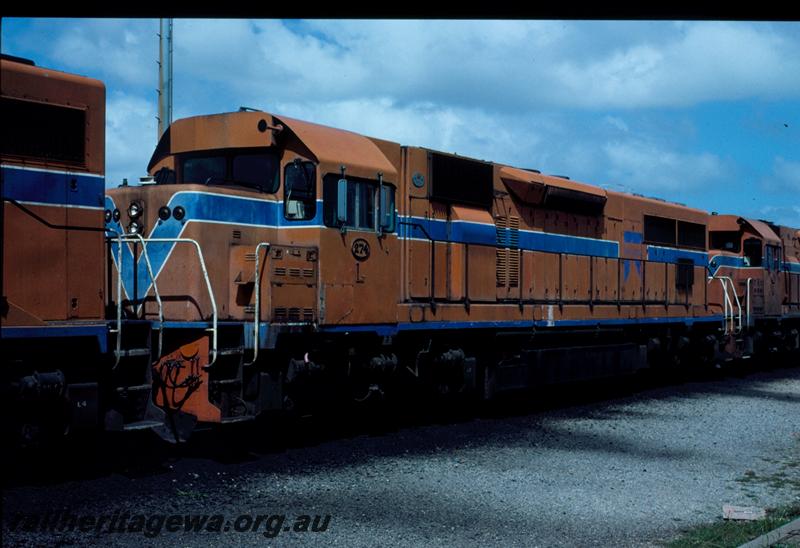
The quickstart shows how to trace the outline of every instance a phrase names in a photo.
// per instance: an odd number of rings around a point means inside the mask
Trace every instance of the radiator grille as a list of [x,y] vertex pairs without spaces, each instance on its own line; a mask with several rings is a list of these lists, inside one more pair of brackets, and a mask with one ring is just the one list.
[[278,322],[313,322],[314,318],[314,312],[313,308],[303,307],[275,307],[273,311],[273,321]]
[[497,247],[496,252],[496,287],[519,287],[520,262],[519,247],[519,234],[520,218],[512,216],[506,217],[500,216],[495,219]]

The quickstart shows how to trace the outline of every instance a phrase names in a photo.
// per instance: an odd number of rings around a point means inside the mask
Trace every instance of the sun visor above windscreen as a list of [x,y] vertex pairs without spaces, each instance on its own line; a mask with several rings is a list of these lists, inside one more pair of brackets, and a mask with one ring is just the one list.
[[276,118],[297,136],[315,157],[319,161],[330,166],[345,166],[349,175],[371,179],[375,179],[377,173],[382,172],[385,182],[397,183],[397,171],[395,167],[373,141],[364,136],[351,132],[280,116]]
[[748,219],[744,219],[761,238],[767,243],[775,245],[780,245],[781,241],[770,227],[765,223],[761,221]]

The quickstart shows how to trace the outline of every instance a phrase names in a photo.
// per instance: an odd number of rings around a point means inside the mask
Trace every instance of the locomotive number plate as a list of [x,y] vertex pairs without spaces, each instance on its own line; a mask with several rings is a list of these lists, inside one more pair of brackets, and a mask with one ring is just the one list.
[[354,240],[351,247],[351,251],[354,257],[359,261],[363,261],[369,258],[370,254],[370,247],[368,242],[363,239],[359,238]]

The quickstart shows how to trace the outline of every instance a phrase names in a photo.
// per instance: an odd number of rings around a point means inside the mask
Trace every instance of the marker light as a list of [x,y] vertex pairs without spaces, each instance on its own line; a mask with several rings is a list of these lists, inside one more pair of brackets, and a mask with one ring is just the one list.
[[119,221],[121,217],[121,214],[119,209],[115,208],[112,215],[114,221]]
[[104,214],[104,219],[106,223],[112,222],[111,221],[113,216],[111,211],[109,209],[105,209]]
[[128,214],[130,218],[134,219],[138,218],[141,214],[143,209],[141,205],[136,202],[132,202],[129,206],[128,210]]
[[161,206],[163,207],[159,208],[158,215],[161,220],[164,221],[168,220],[171,214],[171,209],[167,206]]
[[175,207],[172,213],[173,217],[177,220],[180,221],[184,219],[186,213],[184,208],[182,206],[179,206]]

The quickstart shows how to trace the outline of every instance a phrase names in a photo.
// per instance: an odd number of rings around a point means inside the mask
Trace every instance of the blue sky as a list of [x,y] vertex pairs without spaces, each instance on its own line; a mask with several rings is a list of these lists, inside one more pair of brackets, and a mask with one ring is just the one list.
[[[387,139],[569,176],[581,181],[681,202],[710,211],[729,212],[800,227],[800,23],[790,22],[562,21],[198,20],[174,20],[174,118],[235,110],[248,106]],[[99,78],[107,84],[107,176],[110,185],[142,176],[156,140],[158,19],[2,19],[2,52],[32,59],[39,65]]]

